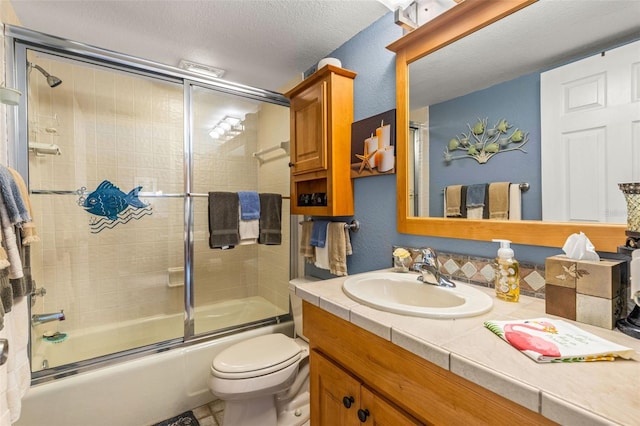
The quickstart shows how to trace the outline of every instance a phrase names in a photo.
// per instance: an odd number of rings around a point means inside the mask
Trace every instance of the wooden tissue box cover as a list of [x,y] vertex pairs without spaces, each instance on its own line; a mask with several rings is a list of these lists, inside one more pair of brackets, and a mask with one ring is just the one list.
[[616,320],[626,315],[624,291],[624,286],[622,282],[622,267],[623,261],[602,259],[598,262],[590,261],[578,261],[570,259],[563,255],[551,256],[545,260],[545,297],[546,313],[609,329],[614,329]]

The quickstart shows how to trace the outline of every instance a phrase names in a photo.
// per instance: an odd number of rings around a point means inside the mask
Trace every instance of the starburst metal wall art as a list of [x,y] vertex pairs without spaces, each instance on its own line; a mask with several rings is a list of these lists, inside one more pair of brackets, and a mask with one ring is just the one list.
[[498,120],[494,126],[489,129],[488,122],[488,117],[484,119],[480,119],[472,126],[467,124],[468,132],[456,136],[450,140],[444,154],[445,163],[449,164],[454,160],[465,158],[471,158],[482,164],[486,163],[489,159],[495,155],[511,151],[521,151],[526,153],[523,147],[529,140],[529,133],[517,128],[511,130],[513,126],[505,119]]

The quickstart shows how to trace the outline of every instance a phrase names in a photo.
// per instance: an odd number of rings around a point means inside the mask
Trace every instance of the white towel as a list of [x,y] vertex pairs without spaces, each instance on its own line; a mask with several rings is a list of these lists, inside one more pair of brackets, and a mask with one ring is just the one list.
[[240,240],[239,245],[255,244],[258,242],[259,232],[259,219],[251,220],[241,220],[241,207],[239,207],[239,236]]
[[[7,393],[8,387],[8,366],[6,362],[4,365],[0,366],[0,426],[9,426],[11,423],[11,412],[8,403],[8,397]],[[10,339],[10,327],[6,325],[8,321],[10,322],[14,312],[8,312],[4,317],[5,326],[0,331],[0,338],[5,339]]]
[[521,202],[521,193],[520,184],[511,184],[509,190],[509,220],[521,220],[521,209],[522,211]]
[[330,223],[330,221],[327,225],[327,239],[324,247],[315,247],[315,256],[316,254],[315,266],[319,268],[328,270],[330,269],[329,256],[329,249],[331,246],[329,239],[330,237],[328,230]]
[[467,219],[483,219],[484,210],[484,206],[481,206],[477,207],[467,207]]
[[9,328],[8,332],[10,344],[9,356],[7,362],[7,389],[6,398],[11,417],[11,422],[14,423],[19,419],[21,412],[21,402],[22,398],[30,386],[30,370],[27,347],[28,337],[28,318],[27,297],[22,297],[15,300],[11,313],[9,315],[9,324],[6,323],[6,315],[5,318],[5,327]]

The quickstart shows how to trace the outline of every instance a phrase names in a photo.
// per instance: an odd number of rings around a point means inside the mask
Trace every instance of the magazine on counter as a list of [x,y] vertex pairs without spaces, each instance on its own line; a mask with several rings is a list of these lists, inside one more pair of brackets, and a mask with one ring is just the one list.
[[628,359],[632,357],[635,352],[633,349],[613,343],[583,330],[565,321],[546,318],[538,318],[526,320],[494,321],[485,321],[484,326],[520,351],[537,362],[543,363],[552,362],[574,362],[611,361],[618,357]]

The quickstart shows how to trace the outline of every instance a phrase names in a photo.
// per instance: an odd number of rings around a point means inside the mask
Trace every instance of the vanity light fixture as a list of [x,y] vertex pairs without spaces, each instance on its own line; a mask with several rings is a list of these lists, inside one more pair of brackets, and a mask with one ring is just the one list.
[[381,3],[394,12],[394,22],[405,30],[409,32],[414,30],[457,4],[463,0],[377,0]]
[[239,118],[231,116],[225,116],[209,131],[209,136],[215,140],[221,141],[223,143],[241,134],[244,129],[243,121]]
[[182,59],[179,63],[178,67],[185,70],[189,71],[209,77],[220,78],[225,74],[225,70],[211,66],[197,63],[189,61]]

